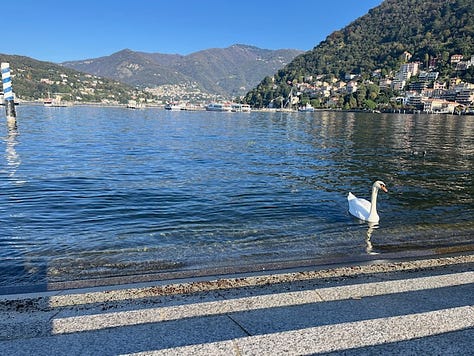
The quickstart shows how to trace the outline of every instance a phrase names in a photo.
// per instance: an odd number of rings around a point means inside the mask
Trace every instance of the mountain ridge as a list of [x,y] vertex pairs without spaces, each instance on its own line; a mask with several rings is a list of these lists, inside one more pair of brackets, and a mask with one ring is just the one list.
[[186,55],[138,52],[128,49],[124,49],[107,56],[77,61],[70,61],[61,63],[63,66],[84,72],[120,81],[130,85],[142,88],[149,87],[155,87],[167,84],[197,84],[201,89],[210,93],[228,96],[236,96],[244,94],[264,77],[273,73],[288,63],[303,51],[292,49],[269,50],[242,44],[235,44],[226,48],[212,48],[199,51]]

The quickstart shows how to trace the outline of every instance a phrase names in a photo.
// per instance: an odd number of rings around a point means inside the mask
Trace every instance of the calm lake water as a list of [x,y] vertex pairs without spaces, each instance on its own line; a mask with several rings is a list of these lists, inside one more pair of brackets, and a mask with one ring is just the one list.
[[[9,129],[4,118],[0,121],[0,286],[14,286],[122,275],[255,265],[274,262],[360,258],[373,253],[383,254],[474,245],[473,167],[474,163],[474,117],[321,112],[309,113],[249,113],[171,112],[156,109],[134,110],[90,107],[48,108],[37,106],[18,106],[17,130]],[[378,203],[380,224],[373,228],[348,215],[346,197],[348,192],[369,199],[371,183],[377,179],[384,180],[389,190],[388,194],[380,193]]]

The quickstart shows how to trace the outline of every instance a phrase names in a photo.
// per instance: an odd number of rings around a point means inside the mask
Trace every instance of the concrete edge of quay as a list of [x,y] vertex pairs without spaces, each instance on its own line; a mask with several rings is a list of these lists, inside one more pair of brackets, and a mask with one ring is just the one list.
[[135,284],[123,284],[77,289],[69,289],[1,296],[0,301],[0,348],[4,354],[19,355],[131,355],[135,356],[154,355],[300,355],[338,353],[353,355],[378,354],[471,354],[474,346],[474,306],[471,301],[474,284],[474,253],[463,251],[455,254],[391,259],[378,260],[289,269],[277,269],[248,274],[229,274],[158,281]]
[[21,310],[27,312],[42,311],[52,308],[81,306],[102,303],[128,301],[126,302],[141,301],[151,298],[179,295],[186,295],[223,290],[252,288],[289,283],[321,280],[326,281],[349,278],[353,280],[358,278],[362,279],[385,274],[400,274],[417,272],[418,274],[429,275],[435,273],[451,273],[450,269],[469,269],[470,264],[474,265],[474,253],[470,251],[452,255],[420,257],[391,260],[376,260],[367,262],[332,265],[313,266],[314,268],[287,269],[263,271],[256,273],[226,274],[192,278],[178,278],[170,280],[159,280],[141,283],[129,283],[94,287],[66,289],[38,292],[0,295],[0,311],[4,312]]

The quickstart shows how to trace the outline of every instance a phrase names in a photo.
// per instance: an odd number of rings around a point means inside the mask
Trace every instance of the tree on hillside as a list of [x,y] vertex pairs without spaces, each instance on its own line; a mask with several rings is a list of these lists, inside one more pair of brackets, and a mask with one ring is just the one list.
[[[289,89],[289,84],[308,76],[316,77],[320,75],[342,79],[346,73],[360,74],[362,80],[369,79],[373,70],[380,70],[383,75],[397,71],[404,60],[403,54],[408,51],[412,56],[411,60],[429,63],[430,59],[437,58],[440,72],[444,78],[453,75],[449,61],[450,55],[457,54],[468,56],[473,55],[474,41],[474,2],[470,0],[387,0],[344,28],[331,34],[315,48],[297,57],[282,70],[278,71],[273,77],[272,86],[267,78],[245,96],[245,102],[255,105],[256,94],[260,93],[262,100],[259,105],[268,106],[265,92],[272,92],[273,99]],[[364,99],[375,101],[374,92],[371,98],[362,99],[363,94],[359,94],[358,107]],[[466,78],[472,77],[472,74],[467,74]],[[352,105],[347,100],[346,105]]]

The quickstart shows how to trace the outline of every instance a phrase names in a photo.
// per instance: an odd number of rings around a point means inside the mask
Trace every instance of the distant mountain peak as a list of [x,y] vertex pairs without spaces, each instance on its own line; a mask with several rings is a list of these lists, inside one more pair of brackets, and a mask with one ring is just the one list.
[[165,85],[187,83],[196,83],[200,88],[209,93],[231,96],[241,95],[254,86],[264,77],[271,74],[280,69],[303,51],[290,49],[284,50],[269,50],[243,44],[235,44],[225,48],[216,48],[203,50],[186,55],[138,52],[128,49],[124,49],[107,56],[85,61],[73,61],[61,63],[64,66],[84,72],[118,80],[130,85],[142,87],[154,87]]

